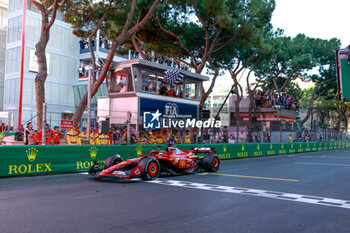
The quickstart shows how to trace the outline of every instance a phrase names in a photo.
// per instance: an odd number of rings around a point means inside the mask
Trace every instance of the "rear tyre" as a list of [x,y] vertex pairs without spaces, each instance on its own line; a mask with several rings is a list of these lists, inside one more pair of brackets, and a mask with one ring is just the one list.
[[160,165],[157,159],[153,158],[145,158],[141,160],[139,164],[141,168],[142,178],[144,180],[152,180],[156,179],[159,175],[160,171]]
[[215,154],[207,154],[203,157],[202,164],[202,168],[207,172],[216,172],[219,168],[220,162],[219,157]]
[[123,162],[123,160],[120,155],[117,154],[109,157],[105,160],[104,169],[106,169],[117,164],[121,162]]

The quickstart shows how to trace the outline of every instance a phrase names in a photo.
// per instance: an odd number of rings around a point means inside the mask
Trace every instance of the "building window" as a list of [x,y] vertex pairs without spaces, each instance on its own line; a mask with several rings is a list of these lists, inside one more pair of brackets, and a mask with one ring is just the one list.
[[17,11],[23,11],[23,0],[12,0],[10,1],[9,2],[9,13],[11,13]]
[[22,16],[17,16],[19,17],[15,17],[8,20],[8,38],[7,42],[9,43],[21,40],[22,30]]
[[197,99],[196,88],[197,90],[197,83],[193,81],[189,80],[186,80],[185,83],[185,98],[188,99]]
[[7,50],[6,59],[6,73],[11,73],[20,71],[18,69],[19,65],[20,67],[20,62],[21,54],[20,47],[15,47],[17,48],[12,48]]
[[6,8],[4,8],[0,7],[0,30],[5,30],[6,32],[7,28],[8,14],[8,12]]
[[157,81],[157,75],[154,73],[146,71],[142,71],[142,90],[148,92],[156,93],[157,89],[156,85]]

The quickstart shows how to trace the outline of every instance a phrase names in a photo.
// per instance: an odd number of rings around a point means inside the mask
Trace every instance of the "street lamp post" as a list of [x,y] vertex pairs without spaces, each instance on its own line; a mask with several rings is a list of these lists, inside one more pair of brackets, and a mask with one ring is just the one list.
[[[217,120],[222,109],[226,103],[228,98],[230,95],[231,94],[237,94],[237,90],[234,87],[236,86],[233,84],[230,90],[225,98],[225,99],[223,103],[217,113],[214,119],[215,121]],[[215,137],[216,131],[214,126],[213,129],[213,137]]]

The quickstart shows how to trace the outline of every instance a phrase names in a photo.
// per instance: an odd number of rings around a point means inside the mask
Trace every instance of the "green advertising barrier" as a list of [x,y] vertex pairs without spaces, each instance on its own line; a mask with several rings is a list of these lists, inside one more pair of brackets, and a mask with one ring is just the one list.
[[[93,161],[97,161],[103,166],[106,158],[114,154],[120,154],[125,159],[135,158],[142,153],[146,155],[152,150],[156,150],[159,148],[165,150],[166,145],[83,145],[79,146],[73,145],[62,145],[60,146],[0,146],[0,177],[24,175],[34,175],[71,172],[79,172],[86,171],[92,166]],[[174,146],[181,149],[188,150],[194,147],[209,147],[215,149],[220,159],[228,159],[254,157],[285,154],[317,151],[343,149],[350,147],[350,143],[342,141],[338,142],[280,143],[264,143],[210,144],[202,144],[198,145],[190,144],[183,145],[179,144]]]

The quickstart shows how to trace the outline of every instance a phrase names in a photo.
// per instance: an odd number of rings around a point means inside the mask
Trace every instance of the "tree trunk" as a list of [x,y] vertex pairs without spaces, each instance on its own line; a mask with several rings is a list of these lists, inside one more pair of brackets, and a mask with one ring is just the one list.
[[49,33],[50,28],[46,25],[48,25],[48,15],[44,15],[43,18],[41,28],[41,35],[39,41],[36,45],[35,48],[36,48],[35,55],[36,55],[38,60],[39,70],[36,76],[35,81],[35,91],[36,101],[37,123],[37,128],[38,130],[42,129],[42,124],[43,120],[42,116],[43,110],[43,105],[45,102],[45,82],[48,74],[47,73],[47,63],[45,51],[50,36]]
[[322,94],[325,92],[323,90],[323,92],[318,94],[317,96],[316,93],[319,87],[324,84],[335,80],[337,78],[333,77],[335,78],[332,78],[328,80],[322,82],[317,85],[314,90],[312,94],[312,96],[309,103],[307,115],[305,117],[301,122],[301,128],[304,125],[309,118],[311,114],[311,109],[312,111],[314,101]]
[[[105,62],[101,73],[99,78],[92,84],[91,91],[91,97],[95,96],[101,84],[103,83],[112,63],[115,54],[116,48],[120,45],[115,41],[113,41],[109,52]],[[85,93],[85,94],[81,100],[74,113],[73,118],[74,124],[77,124],[80,120],[84,112],[87,105],[88,93]]]
[[236,141],[239,142],[239,135],[240,119],[240,109],[239,105],[241,100],[240,99],[239,95],[237,93],[236,98],[235,104],[236,116]]
[[[133,1],[132,6],[127,19],[121,33],[119,35],[112,43],[111,47],[106,59],[99,78],[93,83],[91,93],[91,97],[95,96],[99,88],[103,82],[109,70],[113,60],[116,50],[120,45],[124,43],[127,38],[131,36],[144,27],[146,23],[150,20],[153,14],[160,2],[160,0],[155,0],[147,13],[142,20],[135,25],[130,28],[131,20],[134,14],[136,3],[137,2]],[[88,95],[86,92],[78,105],[76,109],[72,119],[75,124],[79,122],[83,114],[87,104],[87,99]]]
[[340,130],[340,126],[341,122],[345,117],[344,110],[345,107],[344,102],[342,102],[340,107],[337,107],[338,113],[339,114],[337,124],[336,122],[335,130],[338,131]]

